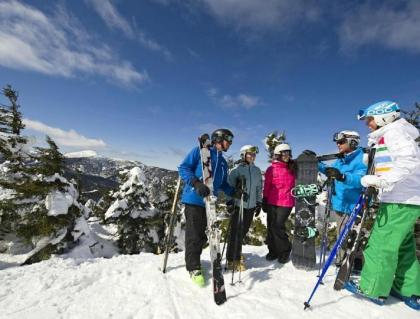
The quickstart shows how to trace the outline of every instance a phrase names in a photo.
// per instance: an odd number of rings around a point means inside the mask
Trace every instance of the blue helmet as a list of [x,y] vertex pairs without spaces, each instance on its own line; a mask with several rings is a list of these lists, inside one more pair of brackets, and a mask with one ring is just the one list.
[[377,125],[380,127],[391,123],[400,117],[400,109],[397,103],[390,101],[381,101],[359,111],[358,118],[359,120],[363,120],[369,117],[373,117]]

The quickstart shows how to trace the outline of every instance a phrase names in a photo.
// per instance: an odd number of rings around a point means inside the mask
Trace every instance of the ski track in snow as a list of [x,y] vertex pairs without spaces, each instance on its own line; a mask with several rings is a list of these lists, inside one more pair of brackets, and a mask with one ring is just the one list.
[[303,311],[303,303],[308,297],[317,280],[317,271],[308,272],[295,269],[291,262],[281,266],[277,261],[269,262],[265,260],[266,247],[244,246],[244,254],[248,270],[242,273],[242,283],[238,282],[238,273],[235,274],[234,286],[231,286],[231,272],[224,273],[228,301],[219,307],[214,303],[209,272],[209,250],[205,250],[202,255],[203,266],[208,279],[206,287],[200,288],[192,283],[185,269],[183,253],[169,255],[167,273],[163,274],[160,270],[163,255],[143,254],[130,256],[123,255],[108,259],[99,258],[87,260],[55,257],[50,260],[28,266],[11,268],[0,271],[0,318],[118,318],[131,319],[140,318],[151,319],[212,318],[257,319],[272,318],[292,319],[297,318],[402,318],[407,319],[420,318],[419,313],[410,309],[394,298],[389,299],[386,306],[381,307],[356,297],[345,291],[336,292],[332,288],[335,270],[331,268],[324,282],[315,295],[308,310]]

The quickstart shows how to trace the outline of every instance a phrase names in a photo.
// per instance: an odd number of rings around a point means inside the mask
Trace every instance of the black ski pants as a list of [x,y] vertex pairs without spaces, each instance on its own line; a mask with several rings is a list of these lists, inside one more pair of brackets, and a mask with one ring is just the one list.
[[[243,218],[242,225],[238,225],[239,217],[239,207],[235,207],[235,210],[230,220],[230,226],[228,243],[227,248],[227,260],[229,261],[240,260],[241,251],[243,241],[245,237],[248,232],[252,222],[254,216],[255,208],[249,209],[243,209]],[[239,228],[243,228],[241,233]]]
[[207,237],[205,233],[207,225],[206,211],[204,207],[193,205],[185,204],[186,229],[185,234],[185,256],[186,268],[188,271],[199,270],[201,266],[200,259],[201,254],[203,248],[207,241]]
[[291,248],[291,244],[288,235],[286,231],[286,222],[291,212],[292,207],[284,207],[278,206],[270,205],[267,214],[267,236],[266,241],[269,252],[269,254],[275,256],[279,257],[290,254]]

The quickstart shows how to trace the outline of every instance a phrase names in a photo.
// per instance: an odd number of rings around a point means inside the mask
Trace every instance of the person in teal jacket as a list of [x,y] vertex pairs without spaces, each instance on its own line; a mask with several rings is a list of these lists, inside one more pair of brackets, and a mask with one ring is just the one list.
[[[319,164],[319,171],[334,180],[335,191],[332,195],[331,200],[331,206],[337,222],[337,235],[339,234],[347,222],[350,215],[354,207],[357,202],[362,190],[361,178],[367,173],[367,166],[364,161],[364,154],[363,149],[359,147],[360,141],[360,137],[357,132],[345,130],[338,133],[334,134],[333,140],[337,145],[341,158],[338,159],[329,166],[321,161]],[[340,250],[336,259],[336,266],[340,266],[344,255],[344,251]]]
[[230,223],[230,232],[226,255],[228,263],[228,269],[232,269],[244,271],[246,268],[241,252],[242,242],[248,232],[252,222],[254,215],[258,216],[262,207],[262,174],[260,169],[254,164],[258,150],[258,146],[249,145],[245,145],[240,149],[241,159],[237,166],[231,170],[228,179],[229,184],[236,189],[243,182],[244,193],[248,195],[243,200],[243,208],[242,225],[238,224],[239,216],[239,210],[241,203],[241,199],[233,199],[227,202],[227,206],[228,210],[232,215]]

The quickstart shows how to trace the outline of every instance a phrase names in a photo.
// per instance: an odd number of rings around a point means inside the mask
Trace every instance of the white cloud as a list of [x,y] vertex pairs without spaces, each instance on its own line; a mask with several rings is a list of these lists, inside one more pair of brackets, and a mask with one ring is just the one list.
[[364,46],[368,46],[379,45],[387,48],[404,50],[415,53],[420,53],[420,2],[417,0],[409,0],[404,3],[392,1],[388,1],[377,3],[369,2],[346,14],[343,22],[339,29],[339,36],[342,50],[347,53],[351,53]]
[[77,147],[82,148],[90,148],[99,149],[103,148],[107,146],[103,140],[99,139],[94,139],[88,138],[78,133],[74,130],[65,131],[59,128],[52,127],[45,124],[41,122],[28,119],[24,119],[23,121],[27,129],[34,130],[48,135],[61,146]]
[[53,15],[49,16],[35,8],[13,0],[0,2],[0,65],[10,68],[40,72],[45,74],[66,77],[74,77],[81,74],[99,75],[119,84],[133,87],[148,81],[148,73],[138,71],[127,61],[120,60],[108,46],[99,43],[93,39],[89,35],[75,18],[66,13],[63,7],[58,6]]
[[193,12],[197,10],[205,12],[212,16],[223,25],[228,25],[238,30],[244,29],[255,31],[288,31],[290,25],[306,22],[310,22],[317,21],[321,13],[319,1],[311,0],[210,0],[150,0],[165,5],[173,3],[184,5],[188,9]]
[[265,105],[261,97],[256,96],[242,93],[235,96],[229,95],[230,94],[220,95],[218,88],[210,88],[207,92],[208,96],[212,98],[215,103],[220,105],[226,108],[241,108],[250,109],[258,106]]
[[172,55],[169,50],[154,40],[149,38],[143,31],[138,30],[135,25],[131,25],[120,13],[110,0],[85,0],[98,14],[109,28],[122,31],[128,39],[136,40],[143,46],[148,49],[152,51],[159,52],[164,55],[167,60],[172,60]]
[[217,18],[221,22],[234,25],[239,28],[268,29],[276,29],[280,27],[285,27],[291,23],[316,20],[319,16],[319,12],[313,1],[289,0],[264,0],[263,4],[260,0],[201,0],[206,6],[211,14]]

